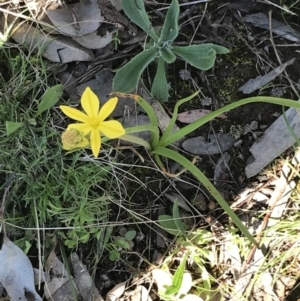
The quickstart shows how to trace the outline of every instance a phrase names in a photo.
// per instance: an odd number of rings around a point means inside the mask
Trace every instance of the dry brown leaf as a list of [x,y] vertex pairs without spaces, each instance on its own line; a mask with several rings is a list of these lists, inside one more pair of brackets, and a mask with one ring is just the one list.
[[125,290],[126,285],[128,281],[126,281],[118,284],[112,289],[108,292],[106,297],[106,301],[117,301],[121,297]]
[[220,152],[224,152],[231,148],[237,140],[235,138],[228,134],[221,133],[217,133],[215,136],[213,135],[209,137],[209,139],[203,136],[200,136],[188,139],[182,144],[183,149],[191,153],[199,155],[210,155],[219,154]]
[[83,301],[99,300],[103,300],[99,293],[99,292],[95,286],[95,285],[92,278],[87,270],[86,266],[80,261],[78,256],[76,253],[72,253],[71,258],[72,266],[76,284],[80,294]]
[[94,59],[92,51],[81,46],[71,39],[63,36],[58,38],[48,34],[42,32],[35,28],[24,23],[19,26],[15,26],[13,30],[12,37],[17,43],[25,45],[32,50],[40,51],[43,56],[48,59],[54,62],[59,62],[66,63],[74,61],[90,61]]
[[[183,123],[188,123],[188,124],[193,122],[210,113],[211,113],[211,110],[201,109],[198,109],[194,110],[190,110],[186,112],[179,113],[177,117],[177,120]],[[220,114],[218,117],[218,118],[225,119],[228,117],[224,114]]]
[[111,33],[107,31],[106,34],[106,36],[99,36],[96,31],[92,33],[87,35],[75,37],[73,37],[74,42],[75,41],[86,48],[91,49],[99,49],[103,48],[107,45],[112,41],[112,33]]
[[[101,16],[101,12],[99,6],[96,1],[90,1],[86,5],[79,2],[68,6],[71,8],[64,7],[54,10],[47,10],[46,12],[49,18],[58,31],[65,35],[74,37],[79,36],[86,35],[95,32],[99,28],[100,24],[105,19]],[[78,23],[74,20],[74,16],[72,16],[72,12],[76,16]]]
[[78,291],[72,279],[74,277],[70,277],[63,263],[57,258],[56,254],[52,251],[49,256],[46,262],[45,268],[46,272],[46,276],[47,278],[45,284],[45,296],[47,300],[55,301],[72,300],[77,300],[78,295]]

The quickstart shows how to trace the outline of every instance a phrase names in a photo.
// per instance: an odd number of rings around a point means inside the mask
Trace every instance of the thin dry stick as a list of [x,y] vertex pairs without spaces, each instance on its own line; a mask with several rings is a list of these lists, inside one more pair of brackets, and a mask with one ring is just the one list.
[[[269,19],[270,37],[270,41],[274,50],[276,56],[279,63],[282,64],[282,62],[277,50],[276,46],[274,42],[272,30],[272,10],[270,10],[269,13]],[[282,71],[288,80],[294,92],[300,100],[299,92],[298,94],[298,92],[290,78],[286,70]]]
[[[164,168],[162,171],[163,173],[169,177],[173,178],[177,178],[178,177],[183,173],[187,171],[187,169],[185,168],[179,172],[175,174],[171,173],[170,173]],[[192,165],[193,163],[194,165],[198,162],[196,161],[200,158],[197,156],[195,156],[192,161]]]

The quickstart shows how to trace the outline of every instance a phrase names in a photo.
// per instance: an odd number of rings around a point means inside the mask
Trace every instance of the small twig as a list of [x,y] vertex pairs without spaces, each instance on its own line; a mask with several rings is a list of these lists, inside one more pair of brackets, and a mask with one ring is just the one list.
[[122,146],[118,145],[117,148],[117,149],[121,150],[121,149],[125,150],[123,149],[128,149],[130,150],[137,155],[140,159],[143,164],[145,160],[139,152],[132,146]]
[[[169,177],[173,178],[177,178],[178,177],[183,173],[187,171],[187,169],[185,168],[179,172],[175,174],[171,173],[169,173],[164,167],[164,170],[162,170],[163,173]],[[193,164],[195,165],[196,163],[199,158],[198,156],[197,156],[193,158],[192,163]]]

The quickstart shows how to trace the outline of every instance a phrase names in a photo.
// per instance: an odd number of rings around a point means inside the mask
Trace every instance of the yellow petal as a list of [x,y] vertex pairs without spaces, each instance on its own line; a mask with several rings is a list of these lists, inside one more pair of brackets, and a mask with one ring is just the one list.
[[88,120],[88,116],[82,112],[74,108],[72,108],[68,106],[60,106],[60,108],[66,116],[67,116],[72,119],[83,122],[87,122]]
[[95,117],[98,115],[99,109],[99,100],[95,93],[88,87],[87,87],[83,93],[81,99],[81,104],[84,110],[89,117]]
[[89,125],[85,123],[73,123],[68,125],[67,130],[74,129],[75,129],[83,133],[83,135],[87,135],[92,129],[93,128]]
[[120,122],[113,120],[109,120],[111,121],[104,121],[100,123],[99,129],[104,136],[106,136],[111,139],[120,137],[121,136],[125,134],[125,130]]
[[100,111],[98,115],[98,120],[103,121],[113,112],[117,104],[119,98],[115,97],[110,99],[100,108]]
[[91,131],[90,138],[90,143],[93,154],[96,159],[98,157],[101,145],[101,139],[99,131],[94,129],[94,130]]

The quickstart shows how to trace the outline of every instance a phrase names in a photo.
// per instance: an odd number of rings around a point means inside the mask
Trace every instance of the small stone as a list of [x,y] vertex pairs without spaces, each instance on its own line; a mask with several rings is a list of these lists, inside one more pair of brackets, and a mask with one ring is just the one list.
[[207,207],[207,201],[206,201],[204,196],[202,195],[204,194],[200,194],[196,195],[192,202],[193,206],[195,206],[198,210],[203,211],[205,211]]
[[137,242],[139,242],[143,240],[144,240],[145,236],[143,233],[139,232],[137,233],[135,238]]
[[210,210],[214,210],[216,207],[216,203],[211,201],[210,201],[208,205],[208,207]]
[[191,74],[189,70],[183,69],[179,71],[179,77],[183,80],[187,81],[187,80],[191,79]]
[[270,93],[271,96],[276,97],[282,97],[284,93],[285,92],[283,88],[277,87],[273,87]]
[[238,139],[240,138],[243,132],[243,129],[241,125],[231,125],[229,133],[231,135],[235,138]]
[[250,125],[250,127],[252,131],[256,131],[258,128],[258,122],[256,121],[252,121]]
[[206,97],[202,99],[201,98],[201,102],[202,106],[211,106],[212,104],[212,98],[210,97]]

